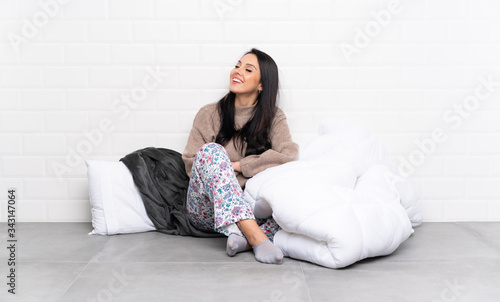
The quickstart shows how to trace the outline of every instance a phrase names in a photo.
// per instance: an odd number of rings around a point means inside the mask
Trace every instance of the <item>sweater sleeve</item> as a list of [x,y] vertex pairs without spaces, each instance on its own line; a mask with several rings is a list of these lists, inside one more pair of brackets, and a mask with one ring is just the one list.
[[213,111],[209,110],[207,106],[201,108],[195,117],[188,139],[186,147],[182,155],[182,158],[185,164],[186,173],[191,177],[191,171],[194,159],[198,151],[204,144],[215,141],[214,133],[216,133],[213,115]]
[[240,163],[243,176],[248,178],[252,177],[258,173],[272,167],[280,165],[297,159],[299,149],[297,144],[293,142],[290,132],[285,114],[279,109],[273,122],[270,137],[272,148],[259,155],[253,155],[243,158]]

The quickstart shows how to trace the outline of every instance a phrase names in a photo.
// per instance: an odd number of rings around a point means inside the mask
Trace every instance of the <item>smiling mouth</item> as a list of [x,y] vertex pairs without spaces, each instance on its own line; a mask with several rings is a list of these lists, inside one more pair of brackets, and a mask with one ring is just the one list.
[[232,81],[234,83],[242,84],[243,82],[240,80],[236,78],[233,78]]

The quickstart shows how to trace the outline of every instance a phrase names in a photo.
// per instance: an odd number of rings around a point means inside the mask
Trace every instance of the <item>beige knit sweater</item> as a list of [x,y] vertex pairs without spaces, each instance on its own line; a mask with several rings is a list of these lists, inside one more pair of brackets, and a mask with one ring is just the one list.
[[[292,141],[290,132],[284,112],[278,108],[272,124],[269,137],[271,141],[272,148],[259,155],[253,155],[244,157],[246,146],[244,146],[244,150],[238,150],[234,147],[233,140],[229,141],[225,147],[231,161],[232,162],[240,161],[240,164],[242,172],[236,172],[237,179],[242,189],[249,178],[268,168],[282,164],[296,159],[298,154],[298,145]],[[189,136],[187,145],[182,155],[185,165],[187,174],[190,176],[193,163],[196,154],[203,145],[210,142],[215,142],[216,137],[220,129],[221,124],[217,106],[217,103],[211,103],[201,108],[195,117],[191,131]],[[235,121],[236,129],[241,129],[252,116],[254,110],[256,105],[249,107],[235,107]]]

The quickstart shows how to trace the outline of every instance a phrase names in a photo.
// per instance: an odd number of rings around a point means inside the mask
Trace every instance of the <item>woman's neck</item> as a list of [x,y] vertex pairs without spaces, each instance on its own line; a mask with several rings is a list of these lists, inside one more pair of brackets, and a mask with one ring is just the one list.
[[235,106],[240,107],[249,107],[253,106],[256,102],[257,101],[258,93],[254,93],[252,94],[244,95],[240,94],[236,95],[235,100]]

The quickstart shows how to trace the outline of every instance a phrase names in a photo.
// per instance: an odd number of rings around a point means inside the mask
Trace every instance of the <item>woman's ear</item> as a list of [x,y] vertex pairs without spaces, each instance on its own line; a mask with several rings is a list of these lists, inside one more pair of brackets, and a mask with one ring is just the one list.
[[261,82],[258,86],[258,90],[261,91],[263,90],[262,84]]

